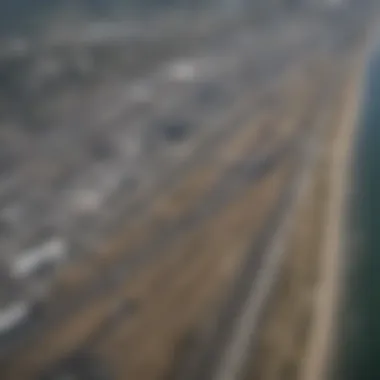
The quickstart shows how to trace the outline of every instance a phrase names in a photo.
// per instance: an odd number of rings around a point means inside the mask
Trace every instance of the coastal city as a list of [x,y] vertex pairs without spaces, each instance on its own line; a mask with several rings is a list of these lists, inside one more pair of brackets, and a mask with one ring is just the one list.
[[[329,241],[340,240],[340,219],[331,222],[330,207],[336,207],[335,216],[344,213],[343,166],[349,160],[364,61],[376,22],[373,1],[338,0],[304,1],[210,1],[210,5],[188,0],[179,6],[153,4],[149,13],[134,2],[124,16],[120,0],[110,12],[101,0],[85,7],[51,7],[33,33],[20,20],[20,30],[3,31],[0,37],[0,246],[0,376],[2,380],[120,379],[153,380],[324,379],[328,344],[313,341],[313,336],[328,336],[322,326],[328,306],[317,309],[313,295],[321,284],[333,284],[324,294],[335,294],[335,285],[324,268],[335,268],[332,254],[323,257],[325,225],[332,223]],[[101,15],[87,15],[94,5]],[[332,303],[327,296],[319,302]],[[18,12],[9,10],[9,18]]]

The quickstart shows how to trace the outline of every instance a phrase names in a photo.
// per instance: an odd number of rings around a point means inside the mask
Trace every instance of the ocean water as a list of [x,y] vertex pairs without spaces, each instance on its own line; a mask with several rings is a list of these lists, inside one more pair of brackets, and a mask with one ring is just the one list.
[[369,60],[366,70],[359,123],[359,130],[355,150],[353,170],[353,179],[350,190],[350,211],[347,217],[348,241],[345,257],[347,261],[346,285],[344,305],[340,314],[340,330],[338,336],[336,367],[333,372],[332,380],[380,380],[380,44],[374,51]]

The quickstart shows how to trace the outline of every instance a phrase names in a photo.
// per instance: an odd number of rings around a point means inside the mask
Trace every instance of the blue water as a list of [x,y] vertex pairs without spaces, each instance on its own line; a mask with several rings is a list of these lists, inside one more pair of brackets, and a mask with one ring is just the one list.
[[348,225],[351,243],[348,248],[347,258],[349,262],[349,269],[347,279],[347,291],[344,311],[341,318],[342,324],[338,348],[340,352],[340,362],[333,377],[340,380],[380,380],[380,46],[373,54],[368,65],[366,76],[362,108],[360,117],[359,134],[355,155],[353,194],[351,201],[352,207],[348,220]]

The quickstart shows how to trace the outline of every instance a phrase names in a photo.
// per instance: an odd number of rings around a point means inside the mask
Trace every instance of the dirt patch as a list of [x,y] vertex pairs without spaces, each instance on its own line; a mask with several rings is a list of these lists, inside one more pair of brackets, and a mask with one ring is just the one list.
[[[296,132],[298,126],[297,122],[304,110],[304,105],[312,102],[314,86],[309,83],[313,81],[303,71],[295,77],[286,78],[274,94],[284,100],[269,110],[263,110],[251,120],[236,128],[236,132],[229,141],[217,147],[204,162],[196,166],[182,179],[165,193],[155,199],[149,209],[135,220],[128,221],[118,234],[107,241],[98,251],[91,254],[91,258],[77,263],[61,273],[57,283],[55,296],[62,302],[63,297],[71,297],[78,287],[87,284],[103,274],[105,269],[113,266],[128,255],[133,253],[147,245],[151,241],[163,234],[166,230],[180,221],[202,202],[205,197],[210,196],[212,192],[218,191],[217,185],[231,170],[235,165],[263,155],[272,151],[282,144]],[[264,145],[261,139],[262,135],[271,134]]]
[[[163,369],[167,369],[170,353],[178,339],[183,335],[187,327],[197,319],[208,304],[231,278],[252,237],[275,200],[290,167],[289,162],[285,162],[259,185],[252,185],[245,190],[243,194],[220,214],[173,245],[167,255],[154,266],[141,273],[136,280],[131,283],[122,284],[113,292],[66,321],[57,329],[39,337],[38,342],[26,348],[17,357],[17,363],[9,363],[9,373],[5,372],[4,379],[23,379],[35,371],[60,358],[63,353],[70,352],[85,341],[123,300],[132,298],[140,300],[140,307],[134,318],[128,318],[108,333],[106,339],[98,344],[98,349],[120,376],[116,378],[123,379],[125,373],[140,374],[134,378],[145,379],[158,378]],[[173,319],[173,310],[177,311]]]

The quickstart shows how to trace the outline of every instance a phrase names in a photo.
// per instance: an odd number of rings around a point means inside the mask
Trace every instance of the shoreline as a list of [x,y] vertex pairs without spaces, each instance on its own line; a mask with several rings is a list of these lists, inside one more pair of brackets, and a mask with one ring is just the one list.
[[320,261],[320,269],[321,277],[316,287],[314,304],[315,310],[308,344],[304,362],[301,371],[300,380],[319,380],[328,378],[332,367],[337,339],[337,333],[338,315],[341,310],[344,287],[344,277],[346,272],[345,253],[348,238],[346,235],[345,220],[349,207],[348,203],[353,155],[359,131],[359,122],[364,82],[364,76],[367,59],[373,45],[373,31],[370,27],[364,37],[363,47],[359,47],[353,59],[352,66],[353,78],[349,80],[345,103],[343,107],[338,128],[337,135],[333,144],[333,149],[328,153],[331,157],[331,164],[328,175],[329,180],[327,204]]

